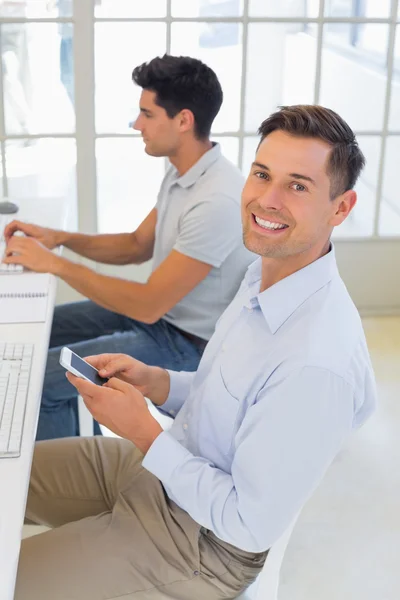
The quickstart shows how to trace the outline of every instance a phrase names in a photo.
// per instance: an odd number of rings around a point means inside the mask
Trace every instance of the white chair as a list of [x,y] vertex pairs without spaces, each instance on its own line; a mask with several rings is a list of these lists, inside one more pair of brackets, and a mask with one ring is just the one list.
[[260,574],[254,583],[238,597],[237,600],[278,600],[278,592],[280,571],[284,555],[290,538],[297,520],[297,516],[281,538],[273,545],[268,554],[263,568]]
[[94,432],[94,425],[93,418],[91,414],[87,408],[81,396],[78,396],[78,412],[79,426],[80,436],[85,437],[89,437],[93,436]]

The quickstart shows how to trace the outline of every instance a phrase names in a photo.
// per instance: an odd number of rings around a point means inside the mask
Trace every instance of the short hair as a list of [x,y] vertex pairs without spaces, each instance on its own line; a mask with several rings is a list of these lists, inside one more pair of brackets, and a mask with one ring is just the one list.
[[345,121],[333,110],[317,105],[294,105],[292,106],[281,106],[278,111],[269,116],[260,126],[258,132],[261,136],[260,144],[273,131],[280,130],[294,136],[309,138],[316,138],[324,141],[332,147],[327,166],[327,173],[331,181],[330,192],[331,200],[347,191],[353,189],[362,169],[365,164],[365,158],[359,146],[353,131]]
[[200,60],[185,56],[174,56],[166,54],[164,56],[154,58],[150,62],[141,64],[134,69],[132,75],[133,81],[142,88],[156,93],[156,104],[165,109],[171,119],[182,110],[187,109],[191,110],[195,119],[194,134],[199,139],[209,138],[212,124],[221,106],[223,99],[223,92],[219,81],[214,71]]

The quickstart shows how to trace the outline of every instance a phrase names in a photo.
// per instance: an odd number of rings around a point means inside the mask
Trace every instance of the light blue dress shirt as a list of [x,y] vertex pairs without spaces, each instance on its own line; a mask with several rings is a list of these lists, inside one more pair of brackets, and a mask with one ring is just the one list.
[[375,382],[360,317],[338,273],[333,247],[325,256],[260,293],[261,258],[251,265],[236,297],[220,319],[196,373],[171,373],[171,390],[163,409],[176,417],[171,429],[159,435],[143,460],[143,466],[160,479],[168,495],[197,522],[223,540],[249,552],[261,552],[271,547],[284,532],[316,487],[352,429],[361,425],[373,410],[376,402]]

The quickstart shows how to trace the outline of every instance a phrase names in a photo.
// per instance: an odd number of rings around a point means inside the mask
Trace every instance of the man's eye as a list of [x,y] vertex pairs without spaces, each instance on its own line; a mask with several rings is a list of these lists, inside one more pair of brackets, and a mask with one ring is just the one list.
[[264,172],[257,171],[253,174],[258,178],[263,179],[268,179],[268,175]]
[[297,183],[293,184],[293,189],[294,187],[295,191],[300,191],[298,192],[306,191],[306,190],[305,186],[304,186],[300,184]]

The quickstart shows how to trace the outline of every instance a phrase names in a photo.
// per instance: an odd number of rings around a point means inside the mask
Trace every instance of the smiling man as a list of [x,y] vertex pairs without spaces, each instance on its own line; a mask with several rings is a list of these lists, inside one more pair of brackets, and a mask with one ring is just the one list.
[[[333,227],[340,225],[354,207],[357,197],[353,187],[365,160],[355,139],[342,121],[338,120],[332,131],[324,119],[334,119],[334,112],[319,107],[307,108],[298,108],[297,112],[283,111],[265,121],[260,128],[262,139],[242,196],[242,217],[245,243],[248,248],[265,258],[262,265],[263,287],[268,287],[328,253],[330,246],[330,237]],[[323,122],[311,120],[309,135],[296,133],[296,117],[300,120],[306,110]],[[347,148],[343,142],[332,145],[339,134],[348,136]],[[311,134],[318,124],[321,138]],[[345,170],[345,159],[349,162]]]
[[[374,378],[360,318],[339,275],[330,238],[333,228],[341,224],[356,204],[354,186],[365,161],[350,127],[334,112],[318,106],[284,107],[260,125],[261,141],[241,198],[245,246],[261,256],[248,270],[240,290],[219,321],[196,373],[174,372],[148,366],[124,355],[100,355],[88,359],[109,381],[101,387],[68,375],[97,419],[125,439],[102,438],[58,440],[36,444],[27,508],[27,518],[56,528],[22,542],[15,600],[82,600],[127,599],[138,600],[218,600],[235,597],[259,574],[270,548],[285,531],[320,481],[350,432],[365,421],[376,405]],[[177,414],[171,428],[164,432],[148,410],[144,395],[167,414]]]
[[[239,170],[222,155],[219,144],[210,140],[210,129],[223,100],[222,88],[214,71],[196,58],[165,55],[135,68],[132,75],[134,83],[142,88],[139,114],[133,126],[142,136],[146,153],[154,157],[168,157],[170,164],[161,186],[155,206],[136,231],[117,234],[91,235],[51,230],[14,220],[4,231],[8,242],[5,262],[20,264],[34,271],[54,273],[90,300],[56,307],[51,335],[37,436],[38,440],[78,435],[79,431],[76,415],[76,392],[65,378],[59,359],[61,348],[67,345],[80,356],[108,351],[123,352],[147,363],[176,370],[194,371],[219,317],[236,293],[247,267],[255,258],[243,245],[241,234],[240,197],[244,179]],[[104,275],[53,253],[51,249],[62,245],[91,260],[114,265],[140,264],[152,258],[152,274],[144,284]],[[19,231],[27,237],[13,235]],[[96,433],[101,433],[96,422]]]

